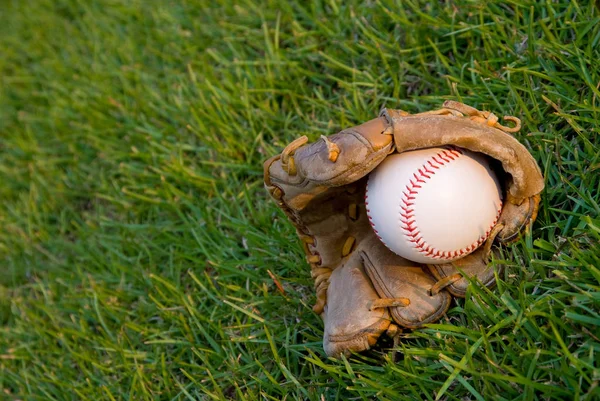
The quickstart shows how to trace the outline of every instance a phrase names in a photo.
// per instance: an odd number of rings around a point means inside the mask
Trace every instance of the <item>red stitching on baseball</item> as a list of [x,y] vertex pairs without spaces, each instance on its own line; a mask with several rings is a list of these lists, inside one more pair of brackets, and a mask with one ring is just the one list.
[[[501,200],[496,217],[487,231],[474,242],[468,246],[459,250],[449,251],[442,251],[437,249],[426,243],[417,227],[411,227],[415,223],[414,216],[415,211],[413,207],[415,198],[421,188],[417,183],[424,183],[443,166],[455,160],[464,153],[459,149],[452,147],[448,147],[435,155],[425,162],[422,167],[418,169],[419,177],[414,173],[415,182],[409,178],[410,185],[407,185],[402,197],[400,207],[401,226],[404,231],[408,241],[415,244],[415,249],[426,256],[436,259],[447,258],[446,259],[464,256],[476,249],[486,240],[489,234],[499,219],[503,204]],[[365,204],[369,222],[372,227],[377,238],[389,249],[393,252],[393,250],[389,247],[376,229],[369,213],[370,212],[368,200],[368,186],[367,184],[365,195]],[[430,175],[424,174],[421,168]]]
[[[413,176],[416,182],[411,178],[403,194],[400,205],[400,219],[401,227],[405,233],[408,241],[415,244],[415,248],[418,252],[434,259],[448,258],[454,258],[464,256],[468,254],[481,245],[486,239],[499,218],[502,207],[501,201],[496,217],[488,230],[474,242],[466,247],[458,250],[450,251],[443,251],[436,249],[430,245],[424,240],[415,224],[414,215],[415,211],[413,206],[415,198],[421,188],[417,183],[425,183],[429,179],[443,166],[460,157],[463,153],[460,149],[450,147],[439,152],[424,163],[422,167],[417,169]],[[374,230],[375,228],[371,220],[370,221]],[[385,242],[378,236],[378,237],[385,245]],[[429,165],[433,170],[428,170]],[[425,174],[423,170],[430,174]],[[367,195],[366,199],[368,199],[368,190]]]

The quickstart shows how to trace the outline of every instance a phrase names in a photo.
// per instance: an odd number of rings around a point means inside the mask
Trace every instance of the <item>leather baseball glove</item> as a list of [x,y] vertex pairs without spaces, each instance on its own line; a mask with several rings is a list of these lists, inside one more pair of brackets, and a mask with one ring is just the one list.
[[[441,109],[413,115],[399,110],[383,110],[379,117],[309,144],[306,135],[288,144],[281,154],[271,158],[264,163],[265,188],[296,228],[315,281],[316,299],[314,309],[324,320],[324,350],[330,357],[370,349],[383,333],[394,334],[399,327],[417,328],[440,319],[448,309],[452,296],[464,297],[469,281],[475,278],[488,287],[495,284],[493,269],[487,266],[492,244],[511,242],[535,220],[544,183],[539,167],[527,149],[510,134],[520,130],[520,121],[514,117],[503,117],[513,123],[511,127],[501,125],[495,115],[454,101],[446,101]],[[368,221],[365,206],[365,191],[367,175],[392,153],[450,145],[485,154],[501,163],[504,186],[503,210],[486,243],[469,255],[455,262],[436,265],[423,265],[409,261],[391,252],[376,236]]]

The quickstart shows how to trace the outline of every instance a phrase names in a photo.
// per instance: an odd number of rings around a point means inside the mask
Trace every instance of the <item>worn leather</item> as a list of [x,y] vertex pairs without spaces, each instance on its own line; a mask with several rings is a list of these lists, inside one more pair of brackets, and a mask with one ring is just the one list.
[[[334,270],[330,278],[327,301],[322,314],[325,325],[323,343],[326,353],[333,356],[362,351],[374,345],[381,334],[385,332],[392,323],[387,309],[383,308],[371,310],[366,306],[379,298],[364,270],[361,258],[358,252],[354,252],[352,257],[341,266]],[[351,318],[344,318],[344,316],[351,316]]]
[[489,263],[489,256],[485,251],[485,247],[481,247],[472,253],[458,260],[449,263],[434,265],[428,265],[429,271],[439,280],[450,278],[454,275],[460,276],[456,281],[451,280],[451,283],[444,288],[456,297],[465,297],[470,278],[471,279],[476,278],[483,286],[492,287],[495,285],[495,272],[501,273],[503,266],[497,266],[495,271],[493,266]]
[[[508,242],[513,240],[535,219],[543,184],[541,173],[531,154],[509,133],[519,130],[501,125],[495,115],[455,102],[446,102],[442,109],[414,115],[398,110],[384,110],[380,117],[309,144],[306,137],[299,138],[286,147],[281,154],[268,159],[264,165],[265,187],[296,228],[315,281],[316,299],[314,310],[324,318],[324,347],[327,355],[334,356],[366,350],[375,344],[379,336],[397,325],[413,329],[440,319],[449,307],[450,293],[463,297],[469,282],[463,274],[488,286],[494,285],[494,274],[488,263],[491,241]],[[489,243],[472,254],[454,263],[425,266],[404,259],[388,250],[376,237],[368,222],[365,209],[364,197],[367,175],[391,153],[445,145],[453,145],[484,153],[498,161],[502,167],[506,185],[503,211]],[[513,116],[511,122],[520,123]]]

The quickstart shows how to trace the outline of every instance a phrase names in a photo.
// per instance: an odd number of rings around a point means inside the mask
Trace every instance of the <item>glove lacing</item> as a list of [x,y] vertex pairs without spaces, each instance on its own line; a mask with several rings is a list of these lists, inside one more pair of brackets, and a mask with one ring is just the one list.
[[[494,114],[488,111],[480,111],[475,108],[459,102],[449,100],[444,102],[443,108],[420,113],[413,115],[449,115],[457,117],[466,117],[473,121],[481,123],[485,125],[499,129],[507,133],[517,133],[521,128],[521,122],[519,118],[512,116],[504,116],[503,119],[514,123],[513,127],[503,125],[498,122],[499,118]],[[390,122],[392,115],[396,115],[401,117],[411,115],[401,110],[391,110],[383,109],[380,114]],[[384,133],[392,134],[393,130],[389,128]]]
[[504,116],[503,119],[515,123],[514,127],[505,126],[498,123],[498,117],[489,111],[480,111],[475,108],[459,102],[449,100],[444,102],[442,109],[425,112],[418,114],[425,115],[448,115],[448,114],[460,117],[468,116],[470,120],[479,122],[484,124],[501,130],[508,133],[517,133],[521,128],[521,122],[519,118],[512,116]]
[[[307,262],[311,265],[311,275],[315,282],[316,295],[317,299],[313,309],[317,314],[321,314],[326,304],[327,290],[332,272],[330,268],[320,266],[321,262],[321,256],[316,252],[311,251],[309,245],[316,245],[316,240],[312,235],[306,234],[309,232],[302,222],[297,213],[286,204],[283,199],[285,194],[282,189],[271,183],[269,172],[269,165],[265,165],[264,176],[265,174],[265,184],[270,194],[276,201],[283,211],[294,224],[306,255]],[[282,169],[287,172],[290,176],[295,176],[297,172],[295,161],[293,156],[296,150],[308,142],[307,136],[302,136],[293,141],[284,149],[279,157],[273,158],[271,163],[280,158]],[[351,247],[355,241],[352,241]]]

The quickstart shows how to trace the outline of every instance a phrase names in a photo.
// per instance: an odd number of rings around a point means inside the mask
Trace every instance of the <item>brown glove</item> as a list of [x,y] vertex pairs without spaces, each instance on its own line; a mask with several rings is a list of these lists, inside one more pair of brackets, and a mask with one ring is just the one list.
[[[264,165],[265,187],[296,228],[306,254],[315,283],[317,299],[314,309],[324,320],[324,349],[329,356],[336,356],[370,348],[382,333],[396,331],[396,324],[409,328],[416,328],[440,319],[449,307],[451,293],[463,297],[468,281],[461,273],[477,278],[486,285],[494,285],[494,276],[486,261],[494,238],[504,242],[512,240],[535,219],[543,180],[537,164],[524,146],[506,132],[515,132],[520,128],[518,119],[509,117],[517,126],[510,129],[499,124],[495,115],[448,100],[440,110],[413,115],[397,110],[384,110],[380,117],[309,144],[304,136],[289,144],[281,154],[266,161]],[[487,243],[469,256],[450,264],[425,266],[404,259],[388,250],[376,237],[367,219],[364,198],[367,175],[391,153],[444,145],[453,145],[484,153],[500,162],[505,173],[505,194],[502,215]]]

